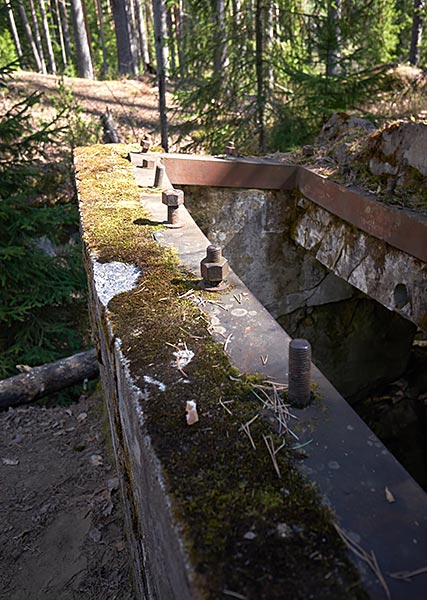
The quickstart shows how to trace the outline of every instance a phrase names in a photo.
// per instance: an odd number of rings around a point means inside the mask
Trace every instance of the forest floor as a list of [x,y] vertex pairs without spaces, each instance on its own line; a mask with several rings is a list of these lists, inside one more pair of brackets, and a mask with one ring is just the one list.
[[[127,79],[103,81],[94,81],[86,79],[47,75],[23,71],[13,72],[13,82],[3,100],[8,103],[34,92],[42,93],[40,101],[33,109],[33,117],[46,120],[54,118],[58,109],[75,106],[89,127],[100,126],[100,118],[102,114],[110,114],[117,128],[122,143],[139,143],[142,133],[147,132],[153,135],[153,143],[160,146],[158,103],[158,90],[156,86],[155,78],[145,77],[140,80]],[[168,107],[172,107],[172,96],[167,94]],[[172,139],[171,151],[175,149]],[[71,100],[70,90],[75,101]]]

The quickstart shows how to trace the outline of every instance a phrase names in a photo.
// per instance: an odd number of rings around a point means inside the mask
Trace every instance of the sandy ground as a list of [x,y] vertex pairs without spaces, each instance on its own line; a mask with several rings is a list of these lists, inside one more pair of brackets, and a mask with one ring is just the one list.
[[[13,75],[13,82],[10,86],[9,100],[36,91],[42,93],[41,104],[36,109],[39,114],[47,118],[55,116],[56,112],[53,106],[52,98],[58,98],[59,85],[62,79],[66,89],[72,90],[74,97],[83,110],[83,114],[98,123],[101,114],[110,113],[116,126],[122,142],[127,143],[139,143],[142,132],[147,132],[153,135],[154,144],[160,144],[158,105],[158,91],[155,78],[144,77],[140,80],[125,79],[106,81],[93,81],[79,78],[61,77],[17,70]],[[168,106],[172,107],[172,95],[167,95]],[[173,111],[171,107],[169,119],[173,123]],[[177,148],[171,139],[171,151]]]
[[127,549],[124,537],[123,518],[106,417],[101,396],[96,394],[90,398],[82,398],[79,403],[63,408],[24,407],[0,413],[0,475],[1,489],[0,512],[0,598],[6,600],[129,600],[133,598]]

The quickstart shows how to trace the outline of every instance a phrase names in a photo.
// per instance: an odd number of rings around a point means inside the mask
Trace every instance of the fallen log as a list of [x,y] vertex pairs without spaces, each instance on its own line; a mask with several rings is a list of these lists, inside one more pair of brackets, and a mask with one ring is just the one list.
[[0,381],[0,410],[32,402],[42,397],[78,383],[83,380],[97,377],[99,370],[95,348],[57,361],[33,368],[27,372]]

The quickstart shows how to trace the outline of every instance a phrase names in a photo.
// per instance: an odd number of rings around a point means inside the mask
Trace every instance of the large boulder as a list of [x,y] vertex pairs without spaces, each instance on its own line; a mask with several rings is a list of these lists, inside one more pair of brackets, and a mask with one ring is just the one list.
[[381,130],[373,139],[373,149],[376,151],[370,160],[370,169],[374,175],[391,174],[396,175],[411,167],[417,171],[422,176],[427,176],[427,124],[422,122],[395,122]]

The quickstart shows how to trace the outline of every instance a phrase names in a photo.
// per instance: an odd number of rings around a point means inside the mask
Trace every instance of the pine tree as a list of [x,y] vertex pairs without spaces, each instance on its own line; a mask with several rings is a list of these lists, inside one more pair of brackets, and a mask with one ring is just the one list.
[[[31,110],[38,101],[38,96],[34,94],[14,105],[0,117],[0,241],[0,378],[14,373],[14,367],[18,362],[32,365],[47,362],[81,349],[81,336],[76,327],[73,311],[83,311],[85,285],[79,245],[66,244],[70,230],[76,229],[78,217],[75,205],[53,201],[47,192],[65,176],[68,170],[45,162],[45,149],[52,144],[60,132],[55,122],[35,128],[31,116]],[[1,68],[0,73],[0,86],[5,87],[10,68]],[[55,247],[61,247],[61,251],[50,251]]]

